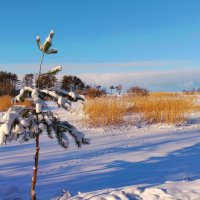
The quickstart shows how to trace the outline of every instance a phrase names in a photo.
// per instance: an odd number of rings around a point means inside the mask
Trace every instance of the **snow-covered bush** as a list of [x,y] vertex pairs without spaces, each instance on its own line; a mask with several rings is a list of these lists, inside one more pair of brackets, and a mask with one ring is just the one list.
[[[78,147],[79,147],[83,144],[89,144],[89,139],[85,138],[84,134],[80,132],[72,125],[66,121],[61,121],[57,115],[51,112],[44,100],[45,97],[51,98],[58,106],[70,111],[71,103],[80,100],[84,101],[84,96],[77,94],[73,92],[68,92],[62,89],[56,87],[45,89],[40,88],[38,83],[38,88],[25,87],[21,89],[19,94],[13,99],[13,103],[18,102],[24,101],[27,96],[31,96],[33,102],[33,106],[31,107],[22,106],[18,105],[14,105],[10,107],[3,117],[0,128],[0,144],[5,144],[13,140],[27,141],[31,139],[35,139],[36,143],[35,154],[35,163],[33,169],[32,186],[31,190],[32,200],[36,199],[35,187],[37,175],[39,154],[39,137],[41,133],[45,133],[51,138],[56,138],[58,142],[62,147],[67,148],[69,144],[67,134],[73,137]],[[52,44],[53,31],[51,31],[45,41],[43,45],[40,42],[40,38],[38,35],[36,39],[39,48],[43,53],[40,65],[39,78],[41,75],[41,68],[44,55],[45,54],[57,53],[57,50],[53,49],[49,49]],[[57,66],[44,74],[54,75],[63,69],[61,66]]]

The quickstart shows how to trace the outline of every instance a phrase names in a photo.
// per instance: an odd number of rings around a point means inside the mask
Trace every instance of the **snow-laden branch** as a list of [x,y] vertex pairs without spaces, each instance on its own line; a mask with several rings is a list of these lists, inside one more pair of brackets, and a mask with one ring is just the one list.
[[[36,108],[36,113],[41,113],[43,108],[47,108],[46,102],[42,100],[41,96],[45,95],[50,97],[54,100],[56,100],[58,106],[61,107],[62,107],[68,110],[71,108],[71,101],[85,100],[83,95],[79,95],[73,92],[68,92],[64,90],[57,88],[53,88],[49,90],[45,89],[33,89],[29,87],[23,87],[25,88],[21,89],[19,95],[18,95],[14,98],[14,102],[16,102],[23,101],[26,96],[27,93],[31,93],[31,96]],[[63,98],[62,94],[66,95],[67,98]],[[62,95],[59,95],[60,94]]]
[[71,102],[67,99],[59,95],[53,91],[48,90],[46,89],[42,89],[44,90],[40,90],[40,92],[49,96],[53,99],[57,101],[57,105],[60,107],[62,107],[68,110],[70,110],[71,106]]
[[30,120],[23,118],[22,117],[22,113],[27,109],[23,106],[13,106],[7,111],[3,117],[3,123],[1,127],[0,128],[0,144],[3,144],[7,139],[11,140],[15,138],[16,138],[16,134],[19,134],[24,131],[24,128],[28,127],[29,123],[30,125]]
[[19,95],[18,95],[14,98],[14,102],[16,102],[23,101],[26,95],[26,94],[31,92],[31,96],[33,101],[35,105],[36,113],[41,113],[43,108],[46,108],[47,106],[45,102],[40,98],[40,90],[38,89],[33,89],[29,87],[23,87],[25,88],[21,89]]
[[14,98],[14,102],[24,101],[23,100],[25,99],[26,95],[33,92],[33,89],[30,87],[25,87],[21,89],[19,95],[18,95]]
[[83,100],[84,102],[85,98],[84,95],[80,95],[74,92],[69,92],[65,90],[61,89],[57,87],[50,88],[51,91],[54,91],[58,94],[64,95],[68,97],[70,100],[74,101]]
[[61,71],[62,71],[62,66],[57,66],[47,72],[46,74],[53,74],[54,75]]
[[91,141],[87,138],[85,138],[85,135],[81,132],[80,132],[72,125],[66,121],[61,121],[56,124],[59,127],[63,128],[64,130],[69,132],[72,137],[74,137],[76,143],[78,147],[81,147],[82,144],[89,144],[90,142]]
[[43,53],[48,54],[54,54],[58,52],[58,50],[56,49],[50,49],[50,48],[52,45],[52,39],[54,34],[53,30],[51,30],[44,43],[42,45],[40,41],[40,36],[37,36],[36,38],[36,42],[39,48]]

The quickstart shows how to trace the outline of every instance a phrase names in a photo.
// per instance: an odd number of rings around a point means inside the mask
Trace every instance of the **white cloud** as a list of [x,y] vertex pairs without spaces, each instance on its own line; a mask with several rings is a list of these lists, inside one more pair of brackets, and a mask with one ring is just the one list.
[[[109,72],[122,72],[136,70],[151,70],[157,68],[155,69],[178,68],[185,68],[189,66],[193,67],[197,67],[200,63],[190,60],[174,60],[170,61],[166,60],[166,61],[159,60],[157,61],[139,61],[121,62],[99,63],[55,63],[44,63],[42,67],[42,71],[46,71],[58,65],[64,66],[63,67],[63,73],[66,74],[84,73]],[[38,73],[39,69],[39,63],[34,63],[36,64],[30,63],[14,64],[10,64],[9,63],[5,64],[0,64],[1,71],[2,70],[8,70],[15,73],[25,74],[26,73]]]
[[200,70],[198,69],[194,69],[192,70],[181,70],[161,71],[141,72],[119,73],[103,73],[101,74],[97,73],[89,74],[87,73],[83,74],[79,74],[79,78],[80,77],[85,81],[90,84],[90,83],[107,87],[114,85],[122,84],[125,90],[132,86],[139,86],[147,88],[151,90],[160,91],[180,91],[184,89],[191,89],[194,87],[198,88],[199,86],[200,88],[200,77],[199,79]]
[[[190,61],[178,60],[176,61],[141,61],[125,62],[111,63],[77,64],[73,63],[73,64],[68,63],[46,64],[43,65],[43,72],[48,70],[58,65],[62,65],[64,69],[61,74],[74,74],[80,77],[85,80],[87,84],[91,84],[102,85],[106,87],[110,87],[111,85],[115,85],[122,84],[124,89],[125,90],[132,86],[136,85],[147,88],[151,90],[162,91],[179,91],[184,89],[188,90],[194,88],[200,88],[200,80],[199,76],[200,72],[200,69],[198,69],[200,65],[197,61]],[[31,73],[37,73],[39,68],[39,64],[8,64],[3,66],[0,70],[4,70],[16,73],[22,77],[22,74]]]

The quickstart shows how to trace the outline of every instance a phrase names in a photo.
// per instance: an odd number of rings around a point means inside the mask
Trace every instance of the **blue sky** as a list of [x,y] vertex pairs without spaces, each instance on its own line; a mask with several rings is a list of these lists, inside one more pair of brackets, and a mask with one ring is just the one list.
[[175,91],[200,87],[200,80],[198,80],[200,69],[200,1],[196,0],[103,0],[59,0],[55,1],[45,0],[20,0],[16,1],[12,0],[2,0],[0,8],[0,42],[1,46],[0,51],[0,70],[13,71],[21,76],[26,73],[36,73],[41,54],[36,45],[35,40],[36,36],[40,34],[42,42],[52,28],[55,32],[55,36],[53,42],[53,47],[58,48],[59,52],[57,55],[46,55],[44,62],[44,70],[48,70],[56,65],[63,65],[64,69],[62,74],[77,74],[89,83],[94,83],[108,86],[112,84],[122,84],[125,89],[133,85],[138,85],[149,88],[150,90],[165,91]]

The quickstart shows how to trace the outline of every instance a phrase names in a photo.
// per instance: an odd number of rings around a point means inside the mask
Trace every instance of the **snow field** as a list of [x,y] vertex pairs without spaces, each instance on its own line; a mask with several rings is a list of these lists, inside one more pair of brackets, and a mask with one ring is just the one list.
[[[39,163],[39,171],[36,189],[38,200],[46,200],[50,199],[55,200],[66,200],[68,195],[63,195],[63,190],[68,191],[71,195],[70,200],[124,200],[128,199],[132,200],[136,199],[153,200],[196,200],[200,199],[200,194],[199,190],[200,184],[200,161],[199,157],[200,147],[200,125],[196,124],[192,125],[175,127],[173,126],[145,126],[140,128],[134,127],[127,127],[111,129],[105,132],[101,129],[88,129],[83,127],[76,118],[76,114],[66,112],[51,105],[52,110],[58,113],[61,118],[67,119],[79,129],[83,131],[87,137],[91,138],[91,144],[78,149],[71,139],[69,149],[65,150],[58,146],[56,140],[52,140],[45,136],[41,136]],[[34,153],[34,141],[21,144],[17,142],[12,142],[6,146],[2,146],[0,150],[0,200],[12,200],[16,199],[25,200],[29,199]],[[77,113],[81,105],[77,105],[75,113]],[[81,119],[81,112],[78,118]]]

